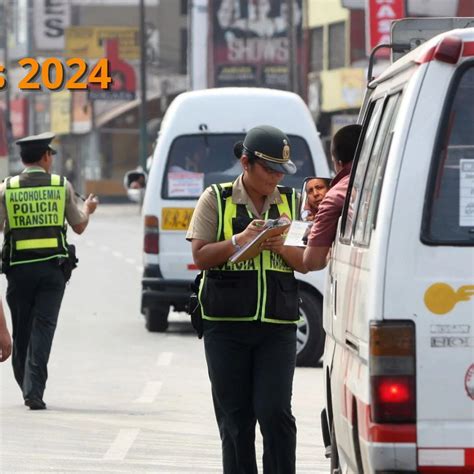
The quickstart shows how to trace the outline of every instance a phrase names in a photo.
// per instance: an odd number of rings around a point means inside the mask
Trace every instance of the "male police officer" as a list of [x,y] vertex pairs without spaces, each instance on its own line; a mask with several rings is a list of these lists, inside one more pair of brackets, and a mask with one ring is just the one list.
[[46,409],[43,397],[47,376],[47,365],[66,281],[64,265],[68,257],[65,220],[77,234],[81,234],[87,226],[89,217],[97,207],[97,200],[91,195],[85,200],[82,210],[78,208],[73,186],[63,177],[50,173],[55,150],[50,146],[54,133],[44,133],[39,135],[27,137],[17,141],[25,168],[21,174],[6,179],[0,186],[0,225],[5,224],[4,244],[2,252],[3,268],[8,280],[7,299],[12,318],[13,353],[12,361],[15,378],[22,391],[26,406],[33,410]]

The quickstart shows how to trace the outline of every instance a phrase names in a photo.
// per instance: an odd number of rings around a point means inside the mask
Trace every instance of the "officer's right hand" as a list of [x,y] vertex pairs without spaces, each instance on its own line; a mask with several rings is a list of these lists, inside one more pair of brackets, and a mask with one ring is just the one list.
[[98,204],[98,200],[96,196],[92,194],[89,194],[89,195],[85,201],[84,204],[85,208],[86,207],[89,214],[93,214],[94,213],[96,209]]
[[253,239],[264,229],[265,221],[256,219],[250,222],[250,223],[244,231],[236,235],[237,242],[242,246],[248,242]]
[[8,330],[4,329],[5,330],[0,329],[0,362],[7,360],[11,353],[12,347],[11,338],[9,333]]

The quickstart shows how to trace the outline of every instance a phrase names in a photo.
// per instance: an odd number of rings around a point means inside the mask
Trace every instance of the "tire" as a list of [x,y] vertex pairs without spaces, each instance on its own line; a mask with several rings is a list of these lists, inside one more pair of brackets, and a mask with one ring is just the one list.
[[146,324],[145,322],[146,329],[150,332],[165,332],[168,327],[168,318],[169,308],[167,305],[162,307],[152,308],[145,308],[144,311],[145,318]]
[[332,420],[331,425],[331,448],[330,469],[330,473],[333,474],[340,474],[341,472],[338,453],[337,446],[335,431],[334,427],[334,423]]
[[325,334],[322,324],[322,301],[313,293],[306,289],[300,289],[299,294],[301,300],[300,309],[300,314],[301,320],[297,328],[297,366],[302,366],[313,367],[317,366],[324,350]]

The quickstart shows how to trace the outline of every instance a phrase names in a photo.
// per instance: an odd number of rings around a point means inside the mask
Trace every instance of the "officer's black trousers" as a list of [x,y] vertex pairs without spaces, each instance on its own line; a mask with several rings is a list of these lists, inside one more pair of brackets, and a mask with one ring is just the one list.
[[204,321],[204,342],[215,412],[222,442],[223,466],[223,474],[252,474],[257,472],[255,445],[255,427],[258,420],[263,439],[263,468],[265,474],[295,474],[296,426],[291,410],[292,385],[296,358],[296,325],[275,324],[255,322],[214,322]]
[[15,378],[23,393],[24,399],[42,399],[47,379],[47,366],[59,312],[65,288],[65,280],[63,272],[56,260],[17,265],[11,267],[7,274],[8,284],[6,297],[12,317],[12,333],[13,343],[12,362]]

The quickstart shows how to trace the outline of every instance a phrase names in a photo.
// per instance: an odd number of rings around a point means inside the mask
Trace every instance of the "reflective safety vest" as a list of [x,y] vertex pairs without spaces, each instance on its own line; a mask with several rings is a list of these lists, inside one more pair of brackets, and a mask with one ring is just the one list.
[[41,261],[68,256],[65,227],[66,190],[67,180],[62,176],[34,171],[36,172],[24,172],[17,176],[6,178],[5,183],[5,190],[4,194],[9,231],[5,238],[5,247],[3,251],[3,257],[10,266],[21,264]]
[[[258,321],[273,323],[294,323],[299,320],[298,295],[298,284],[293,272],[280,255],[269,251],[263,251],[254,258],[234,264],[229,261],[220,266],[204,271],[199,288],[199,298],[203,319],[219,321]],[[242,232],[254,218],[245,205],[232,203],[232,182],[213,186],[217,198],[218,212],[217,241],[230,240],[232,235]],[[272,204],[263,218],[268,219],[275,219],[284,213],[291,218],[295,215],[296,201],[296,193],[294,189],[278,186],[282,200],[281,204]]]

